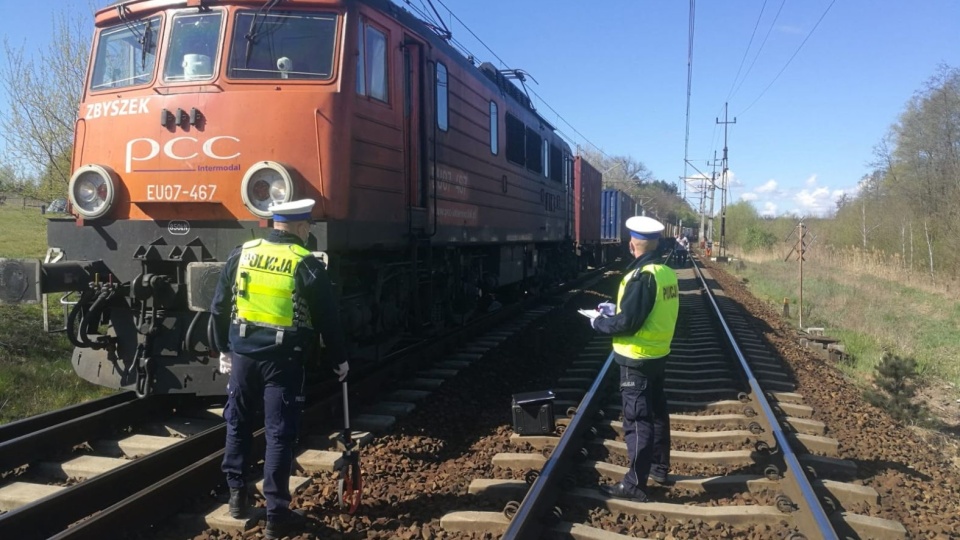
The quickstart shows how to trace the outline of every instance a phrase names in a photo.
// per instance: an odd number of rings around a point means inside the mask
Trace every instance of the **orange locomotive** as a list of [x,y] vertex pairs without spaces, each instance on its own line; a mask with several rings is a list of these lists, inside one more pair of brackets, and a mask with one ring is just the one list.
[[342,316],[354,358],[377,357],[403,337],[433,331],[485,310],[493,297],[555,282],[577,270],[571,210],[580,203],[572,188],[571,150],[531,105],[528,96],[488,63],[477,68],[421,21],[387,0],[324,1],[314,0],[128,0],[98,11],[92,57],[78,119],[69,198],[75,219],[51,220],[47,237],[61,262],[23,265],[0,288],[5,300],[36,299],[41,292],[81,291],[69,318],[68,333],[76,346],[72,363],[83,378],[108,387],[163,393],[222,394],[225,388],[210,360],[207,311],[218,271],[233,247],[269,232],[269,203],[307,197],[316,199],[311,247],[325,257],[341,295]]

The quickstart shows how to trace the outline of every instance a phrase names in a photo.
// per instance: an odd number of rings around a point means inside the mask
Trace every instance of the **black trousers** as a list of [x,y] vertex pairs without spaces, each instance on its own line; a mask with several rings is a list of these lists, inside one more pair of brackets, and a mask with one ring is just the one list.
[[226,475],[228,486],[237,490],[245,487],[244,473],[249,462],[252,439],[252,429],[259,411],[263,409],[266,444],[264,460],[264,491],[268,521],[284,520],[288,516],[291,497],[289,490],[289,479],[302,409],[304,370],[300,360],[286,358],[261,362],[234,352],[228,388],[228,398],[224,413],[227,429],[225,453],[221,468]]
[[666,357],[656,359],[644,360],[639,368],[620,366],[620,389],[622,401],[624,437],[630,462],[629,470],[622,481],[630,489],[643,491],[648,477],[651,473],[658,477],[666,477],[670,467],[670,435],[669,416],[664,388]]
[[674,258],[675,262],[678,267],[685,267],[687,260],[687,254],[688,254],[687,250],[674,250]]

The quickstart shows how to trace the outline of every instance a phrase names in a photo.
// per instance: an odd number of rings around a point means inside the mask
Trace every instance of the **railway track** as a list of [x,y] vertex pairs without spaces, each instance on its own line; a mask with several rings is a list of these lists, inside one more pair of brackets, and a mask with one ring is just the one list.
[[[189,529],[245,530],[254,527],[260,515],[244,521],[228,517],[225,504],[211,504],[205,495],[222,483],[220,468],[225,430],[219,410],[205,411],[179,396],[155,396],[138,400],[126,393],[5,426],[0,430],[0,469],[6,472],[0,490],[0,537],[14,532],[17,538],[104,538],[147,529],[179,513],[184,501],[202,500],[208,509],[180,515],[179,523]],[[378,368],[359,369],[359,381],[351,385],[351,399],[363,413],[352,418],[356,438],[367,443],[374,432],[387,431],[396,419],[414,409],[417,401],[492,348],[549,310],[529,301],[500,309],[440,338],[413,345],[394,354]],[[325,436],[312,436],[296,459],[301,475],[290,478],[294,493],[310,484],[310,475],[333,472],[339,466],[340,452],[328,450],[332,438]],[[304,433],[336,433],[335,419],[340,418],[340,397],[331,383],[319,388],[304,414]],[[167,436],[149,435],[139,426],[150,418],[153,431],[168,430]],[[262,452],[263,429],[256,431],[253,452]],[[45,456],[61,456],[52,461]]]
[[667,394],[671,410],[673,485],[668,488],[649,487],[653,502],[643,503],[607,498],[597,488],[599,482],[617,482],[626,471],[626,447],[619,432],[619,397],[616,391],[617,374],[607,340],[593,339],[564,376],[556,379],[557,408],[575,407],[573,417],[559,421],[563,436],[510,437],[520,451],[500,452],[491,458],[498,478],[474,478],[467,489],[476,504],[504,509],[497,511],[460,510],[447,513],[439,520],[443,530],[454,535],[494,534],[509,538],[536,538],[547,535],[581,538],[655,537],[660,538],[904,538],[907,532],[900,523],[845,511],[849,508],[867,509],[879,503],[879,494],[871,488],[846,481],[857,477],[856,463],[837,458],[839,442],[825,435],[828,427],[810,418],[812,410],[795,390],[790,373],[741,313],[738,306],[724,297],[707,272],[688,268],[678,272],[681,279],[681,316],[667,369]]
[[[619,434],[619,404],[615,374],[596,380],[609,358],[609,341],[596,338],[574,308],[595,305],[618,277],[610,273],[605,284],[570,292],[527,312],[499,313],[483,328],[408,354],[395,370],[368,373],[363,384],[351,384],[353,419],[367,430],[360,456],[366,482],[363,504],[356,516],[341,514],[335,498],[335,453],[324,467],[302,463],[293,506],[306,510],[312,524],[300,538],[329,537],[453,539],[503,535],[524,537],[554,535],[581,538],[829,538],[831,530],[839,538],[901,538],[907,535],[900,523],[888,520],[896,495],[870,483],[877,465],[851,455],[845,444],[850,432],[813,420],[815,412],[795,389],[793,375],[734,301],[715,290],[715,301],[754,377],[745,374],[732,346],[721,346],[725,334],[691,269],[681,271],[681,319],[668,374],[673,449],[670,487],[651,488],[652,504],[603,498],[596,486],[619,480],[626,468],[625,447]],[[112,538],[121,530],[141,538],[201,538],[221,540],[258,537],[256,518],[241,523],[225,516],[225,493],[209,494],[222,480],[219,468],[222,434],[216,434],[216,448],[183,469],[51,537]],[[577,417],[557,419],[563,437],[516,437],[510,428],[510,395],[549,387],[557,394],[556,411],[577,407]],[[324,420],[340,418],[337,394],[330,401],[317,401],[303,432],[316,434],[305,445],[315,453],[329,446],[326,434],[335,429]],[[544,479],[554,477],[534,512],[520,506]],[[809,483],[808,499],[794,478],[799,470]],[[571,450],[580,457],[570,460],[558,458]],[[844,434],[840,441],[828,437],[829,432]],[[794,448],[794,460],[780,449]],[[766,408],[759,403],[758,395],[769,400]],[[715,284],[708,273],[705,280],[713,290]]]

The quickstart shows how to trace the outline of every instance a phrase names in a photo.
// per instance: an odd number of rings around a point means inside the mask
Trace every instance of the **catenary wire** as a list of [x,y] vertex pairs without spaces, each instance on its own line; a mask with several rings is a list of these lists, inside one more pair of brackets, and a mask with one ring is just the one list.
[[734,97],[747,79],[758,59],[765,45],[773,30],[787,0],[782,0],[773,20],[768,29],[765,36],[751,62],[744,76],[728,98],[728,101]]
[[797,55],[825,17],[832,7],[836,2],[836,0],[832,0],[816,23],[787,62],[774,78],[754,100],[744,110],[740,112],[738,116],[742,116],[746,112],[755,104],[759,101],[778,79]]
[[[557,118],[573,130],[581,139],[601,153],[605,157],[612,159],[609,155],[604,152],[601,148],[586,137],[561,115],[541,96],[531,88],[527,87],[528,91],[538,98],[538,100],[557,116]],[[457,22],[462,26],[487,50],[498,60],[503,68],[510,69],[508,64],[489,46],[460,19],[442,0],[437,0],[440,5],[444,7]],[[556,130],[563,136],[569,140],[573,141],[575,140],[563,134],[560,130]],[[473,56],[471,53],[467,55]]]
[[735,76],[733,80],[727,97],[725,101],[729,101],[730,97],[731,97],[744,64],[755,36],[767,4],[767,0],[764,0],[753,30]]

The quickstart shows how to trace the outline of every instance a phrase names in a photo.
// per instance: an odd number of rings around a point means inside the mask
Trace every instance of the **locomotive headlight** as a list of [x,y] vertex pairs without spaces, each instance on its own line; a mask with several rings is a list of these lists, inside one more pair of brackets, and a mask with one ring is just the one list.
[[271,161],[261,161],[249,168],[245,174],[241,184],[241,196],[246,207],[255,215],[262,218],[269,218],[273,214],[269,210],[269,205],[273,203],[288,202],[292,200],[294,188],[292,175],[284,165]]
[[75,171],[70,180],[68,188],[68,195],[73,206],[79,214],[85,218],[92,219],[98,218],[106,214],[110,209],[114,201],[116,180],[116,173],[108,167],[92,164],[82,166]]

